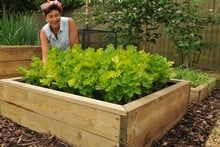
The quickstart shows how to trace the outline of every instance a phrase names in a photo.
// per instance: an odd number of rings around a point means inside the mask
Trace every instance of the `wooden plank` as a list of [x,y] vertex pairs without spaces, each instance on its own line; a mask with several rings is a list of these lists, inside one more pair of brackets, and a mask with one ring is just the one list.
[[[143,140],[149,141],[150,142],[163,136],[165,132],[167,132],[170,128],[174,126],[179,119],[183,116],[187,108],[189,100],[189,93],[190,85],[188,81],[183,83],[178,83],[174,85],[152,94],[143,98],[139,101],[134,101],[124,106],[128,112],[128,122],[127,139],[130,144],[134,145],[133,140],[137,141],[138,140],[142,140],[141,142],[144,143]],[[186,87],[183,89],[179,87]],[[140,144],[140,146],[144,144]]]
[[[28,88],[23,86],[18,81],[16,86],[12,86],[9,84],[3,84],[3,101],[12,103],[21,107],[46,116],[62,122],[72,126],[76,126],[89,132],[105,137],[114,141],[119,141],[120,125],[120,114],[116,114],[118,107],[125,115],[126,113],[122,106],[104,102],[100,101],[99,109],[97,109],[97,104],[98,106],[97,100],[93,100],[88,98],[78,96],[71,94],[66,94],[66,93],[39,87],[25,84],[33,88]],[[105,108],[109,105],[112,108]],[[88,100],[87,104],[83,104]],[[34,92],[37,90],[39,92]]]
[[2,92],[2,87],[3,89],[2,84],[1,82],[0,85],[0,99],[1,99],[3,95]]
[[9,61],[26,60],[31,59],[32,55],[33,56],[41,57],[41,47],[39,46],[0,46],[0,62],[5,61]]
[[31,60],[24,60],[22,61],[14,61],[4,62],[0,62],[0,77],[6,77],[11,75],[15,75],[18,74],[17,69],[17,68],[21,66],[29,68],[31,63]]
[[82,129],[75,127],[69,125],[64,123],[45,116],[37,113],[20,107],[15,105],[3,102],[1,102],[1,111],[2,115],[3,115],[22,125],[38,132],[42,132],[44,133],[56,135],[57,137],[66,141],[70,143],[71,144],[81,147],[103,147],[103,145],[106,147],[119,147],[118,143],[105,138],[92,133],[90,133]]
[[50,96],[52,95],[57,98],[60,99],[71,102],[75,102],[74,103],[86,105],[93,108],[100,109],[104,111],[110,112],[122,115],[126,115],[126,112],[124,108],[120,105],[115,104],[106,102],[85,97],[67,93],[54,90],[37,86],[32,85],[21,82],[19,82],[20,78],[16,78],[2,79],[1,78],[0,83],[3,83],[5,85],[10,85],[13,87],[18,87],[25,90],[32,91],[42,94],[42,92],[43,92],[45,96]]
[[18,74],[14,74],[2,75],[1,74],[0,79],[3,79],[16,77],[20,77],[21,75],[17,73]]
[[0,78],[4,78],[11,77],[19,76],[17,69],[19,66],[23,66],[29,68],[32,61],[31,58],[34,56],[41,57],[41,47],[39,46],[0,46]]
[[2,84],[0,82],[0,115],[1,113],[2,100],[3,93],[2,92]]
[[81,96],[63,92],[46,88],[28,84],[21,82],[19,82],[20,78],[16,78],[2,79],[1,78],[0,83],[10,86],[9,85],[13,87],[17,87],[20,89],[26,90],[29,91],[34,91],[34,92],[42,94],[43,93],[46,97],[52,95],[58,99],[61,99],[70,102],[80,104],[97,109],[101,109],[101,110],[118,114],[126,116],[127,114],[127,113],[123,106],[121,105],[110,103],[102,101],[89,98]]
[[189,102],[190,104],[199,102],[200,92],[200,90],[198,89],[191,88],[190,94],[190,98]]

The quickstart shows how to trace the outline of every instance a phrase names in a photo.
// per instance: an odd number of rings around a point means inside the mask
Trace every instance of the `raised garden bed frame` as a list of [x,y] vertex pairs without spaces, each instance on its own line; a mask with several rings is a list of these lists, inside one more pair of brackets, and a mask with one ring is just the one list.
[[190,82],[181,80],[171,80],[175,84],[129,103],[124,105],[119,105],[101,101],[76,95],[62,92],[49,89],[19,82],[15,77],[11,79],[4,79],[0,80],[0,112],[3,116],[7,117],[20,124],[33,130],[50,134],[55,135],[71,144],[78,146],[101,147],[119,147],[150,146],[152,142],[160,138],[180,120],[186,112],[189,102],[190,86]]

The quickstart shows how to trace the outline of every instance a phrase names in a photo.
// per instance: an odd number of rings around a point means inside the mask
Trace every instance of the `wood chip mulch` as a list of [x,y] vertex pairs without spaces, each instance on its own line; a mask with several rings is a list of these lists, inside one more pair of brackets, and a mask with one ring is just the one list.
[[[176,146],[181,147],[201,147],[205,146],[210,147],[217,147],[219,142],[220,134],[219,135],[220,122],[219,124],[220,116],[220,80],[217,80],[216,88],[212,91],[211,95],[206,98],[202,101],[198,103],[191,105],[188,110],[184,117],[162,138],[159,141],[152,144],[152,147],[159,147],[163,146],[172,147]],[[70,145],[57,138],[53,136],[46,134],[38,133],[27,128],[23,127],[12,121],[0,115],[0,147],[72,147]]]

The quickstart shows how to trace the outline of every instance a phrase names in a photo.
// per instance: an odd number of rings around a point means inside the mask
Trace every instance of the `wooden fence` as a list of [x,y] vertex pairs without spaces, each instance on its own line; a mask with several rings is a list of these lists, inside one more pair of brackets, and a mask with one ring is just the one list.
[[[206,27],[203,35],[204,39],[207,43],[211,43],[211,46],[207,48],[203,49],[203,51],[199,62],[199,66],[206,69],[213,70],[220,70],[220,25],[211,25],[207,27]],[[177,63],[179,63],[175,50],[172,45],[172,43],[169,39],[165,32],[165,30],[162,26],[159,30],[160,31],[162,35],[158,40],[156,45],[148,45],[147,50],[152,53],[158,53],[166,57],[170,60],[174,61]],[[220,15],[220,10],[219,12],[220,6],[220,0],[205,0],[202,4],[202,8],[203,8],[201,13],[208,12],[212,12],[216,14],[214,15]]]

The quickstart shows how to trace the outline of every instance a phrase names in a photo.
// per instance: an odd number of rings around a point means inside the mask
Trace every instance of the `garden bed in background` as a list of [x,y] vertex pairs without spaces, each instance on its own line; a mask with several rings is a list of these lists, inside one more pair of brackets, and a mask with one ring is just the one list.
[[175,70],[176,74],[175,78],[178,79],[186,80],[191,81],[191,85],[190,98],[189,102],[190,104],[199,102],[208,96],[215,87],[216,83],[217,75],[213,74],[207,72],[194,69],[186,68],[176,68]]
[[200,85],[194,88],[195,87],[191,87],[190,96],[190,103],[194,103],[202,101],[205,98],[209,96],[207,95],[210,95],[212,90],[215,88],[216,84],[216,78],[214,78],[208,81],[206,82],[208,83],[202,84]]
[[16,69],[20,66],[26,67],[29,68],[32,61],[31,58],[34,56],[41,57],[41,47],[39,46],[34,46],[24,45],[22,46],[0,46],[0,79],[4,78],[20,76],[19,75]]

